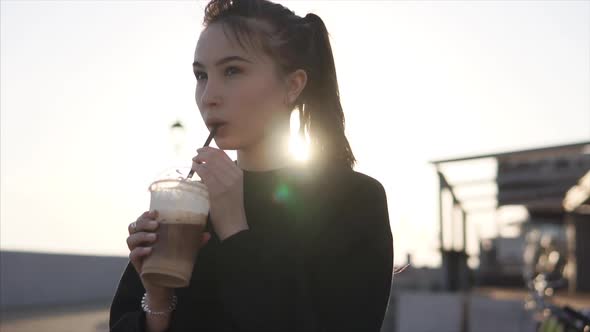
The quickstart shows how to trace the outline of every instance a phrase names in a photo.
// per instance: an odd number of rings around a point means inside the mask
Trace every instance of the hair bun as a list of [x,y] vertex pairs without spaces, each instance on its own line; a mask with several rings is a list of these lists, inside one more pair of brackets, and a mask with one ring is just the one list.
[[317,15],[313,13],[309,13],[302,19],[305,21],[310,23],[319,22],[317,21],[321,22],[322,21],[320,17]]

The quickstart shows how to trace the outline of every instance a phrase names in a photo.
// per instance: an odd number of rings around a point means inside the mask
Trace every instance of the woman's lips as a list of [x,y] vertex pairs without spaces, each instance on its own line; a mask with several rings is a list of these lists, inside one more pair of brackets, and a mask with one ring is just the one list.
[[208,127],[210,131],[215,127],[219,128],[220,127],[225,124],[226,124],[225,122],[211,121],[212,122],[207,122],[207,127]]
[[216,136],[219,135],[223,127],[224,129],[226,124],[227,123],[221,123],[217,124],[211,127],[215,127],[216,129],[216,134],[215,134]]

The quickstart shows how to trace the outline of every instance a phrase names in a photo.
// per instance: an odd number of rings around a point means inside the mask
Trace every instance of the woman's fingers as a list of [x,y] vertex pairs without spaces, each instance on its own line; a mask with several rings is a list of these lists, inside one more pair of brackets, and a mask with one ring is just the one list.
[[132,234],[137,231],[137,223],[139,223],[139,221],[147,217],[149,213],[149,211],[147,211],[142,214],[142,215],[138,217],[136,221],[129,224],[128,229],[129,234]]
[[129,258],[132,264],[136,270],[139,275],[141,272],[143,262],[144,258],[150,254],[152,249],[151,247],[136,247],[136,248],[130,251]]
[[159,212],[155,211],[145,211],[136,221],[131,223],[128,228],[129,235],[127,239],[127,244],[130,251],[129,258],[131,262],[138,274],[141,273],[142,262],[145,257],[151,253],[152,249],[151,245],[156,241],[157,237],[155,232],[158,228],[159,224],[156,220]]
[[234,181],[238,180],[240,170],[236,166],[233,162],[229,163],[227,161],[216,158],[211,158],[209,162],[206,164],[206,168],[217,178],[220,183],[226,186],[232,185]]
[[132,250],[142,245],[150,245],[155,242],[157,238],[157,234],[152,232],[140,232],[132,234],[127,238],[127,244],[129,249]]
[[215,158],[228,163],[234,164],[234,163],[231,159],[223,150],[214,148],[212,147],[204,147],[197,149],[198,155],[197,157],[202,156],[202,157],[213,156],[213,158]]
[[132,251],[137,247],[141,245],[151,244],[155,241],[157,237],[156,233],[155,233],[159,226],[159,223],[153,219],[157,217],[157,211],[153,211],[147,211],[142,214],[135,222],[130,224],[128,228],[130,234],[127,239],[128,248]]
[[195,165],[193,162],[193,169],[203,181],[203,182],[207,187],[210,197],[216,196],[222,188],[221,183],[218,178],[212,170],[207,165],[199,164]]
[[158,227],[158,222],[154,219],[158,217],[158,213],[155,209],[154,211],[147,211],[142,214],[135,222],[131,223],[128,227],[128,231],[130,235],[138,232],[145,231],[155,231]]
[[[157,234],[154,232],[140,231],[130,235],[127,239],[128,248],[130,248],[129,259],[139,275],[142,269],[143,262],[146,256],[150,255],[153,249],[152,246],[157,239]],[[140,225],[140,219],[136,223],[145,230],[148,229],[157,229],[157,222],[155,228],[150,223],[154,220],[144,219]],[[200,249],[208,243],[211,238],[211,232],[203,232],[201,235]],[[145,217],[146,213],[141,216]]]
[[223,150],[221,150],[209,147],[198,149],[199,154],[193,158],[193,163],[192,168],[199,176],[207,186],[210,192],[213,196],[222,193],[235,186],[243,178],[242,170],[240,170]]
[[192,160],[197,164],[208,164],[212,168],[221,170],[224,174],[238,171],[237,167],[234,163],[224,151],[217,149],[209,147],[205,147],[197,150],[198,154]]

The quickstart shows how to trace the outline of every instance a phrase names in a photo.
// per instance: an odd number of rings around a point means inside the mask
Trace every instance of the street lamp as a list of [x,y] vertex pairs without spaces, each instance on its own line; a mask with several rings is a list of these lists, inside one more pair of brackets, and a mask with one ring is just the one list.
[[171,133],[171,137],[175,152],[177,158],[183,157],[181,156],[182,149],[185,139],[186,132],[184,127],[180,120],[178,120],[172,124],[170,128]]

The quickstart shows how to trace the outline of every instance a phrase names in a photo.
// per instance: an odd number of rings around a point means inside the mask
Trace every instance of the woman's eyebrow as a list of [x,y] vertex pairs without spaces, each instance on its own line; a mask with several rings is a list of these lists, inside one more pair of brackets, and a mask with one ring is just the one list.
[[[227,63],[233,61],[240,61],[249,63],[253,63],[251,61],[239,56],[228,56],[219,60],[215,63],[216,67]],[[197,61],[196,60],[193,64],[193,68],[204,68],[205,66]]]

